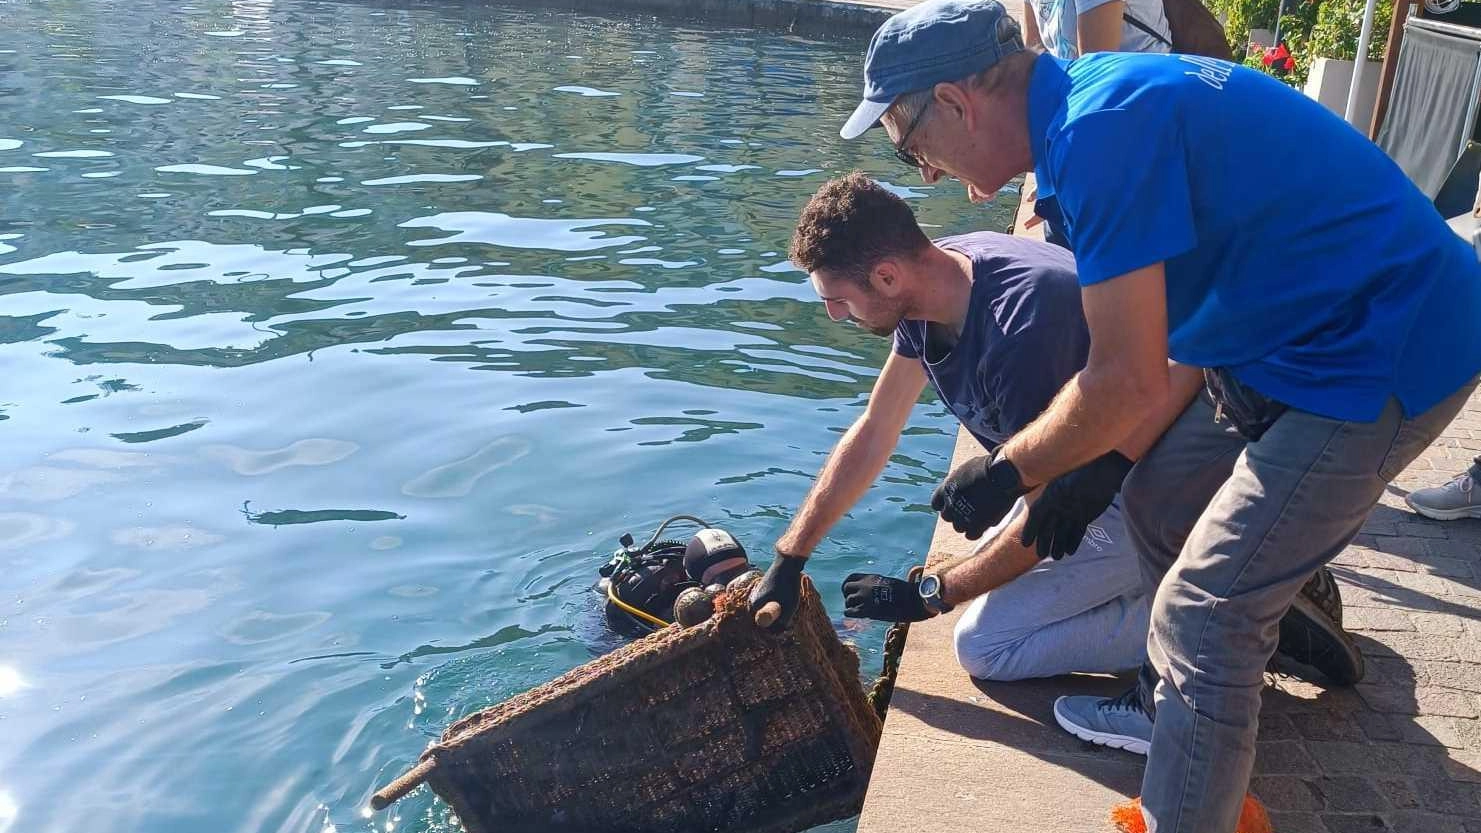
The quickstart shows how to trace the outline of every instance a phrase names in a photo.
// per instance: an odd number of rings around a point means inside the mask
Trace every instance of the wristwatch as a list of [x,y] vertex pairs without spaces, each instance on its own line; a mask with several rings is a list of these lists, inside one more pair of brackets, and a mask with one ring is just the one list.
[[940,576],[935,574],[924,575],[918,585],[918,592],[925,607],[934,614],[941,614],[952,611],[953,607],[944,601],[944,584]]

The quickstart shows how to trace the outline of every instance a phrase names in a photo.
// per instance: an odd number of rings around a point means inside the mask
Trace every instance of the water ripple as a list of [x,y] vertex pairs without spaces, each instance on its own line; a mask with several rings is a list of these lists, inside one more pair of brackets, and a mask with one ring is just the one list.
[[449,237],[411,241],[408,246],[431,246],[468,242],[520,249],[543,249],[572,252],[614,247],[641,241],[646,237],[631,235],[607,236],[607,232],[595,229],[605,226],[652,227],[650,222],[631,218],[574,219],[570,220],[517,217],[497,212],[450,212],[410,219],[400,224],[401,228],[431,228],[454,233]]

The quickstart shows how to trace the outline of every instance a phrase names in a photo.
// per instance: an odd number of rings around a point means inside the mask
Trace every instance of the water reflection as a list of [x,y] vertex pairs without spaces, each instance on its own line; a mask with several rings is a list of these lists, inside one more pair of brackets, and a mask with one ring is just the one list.
[[[784,253],[797,209],[826,177],[859,165],[887,181],[942,233],[1006,225],[1007,215],[971,208],[954,186],[911,186],[881,142],[841,143],[835,131],[856,94],[860,44],[469,4],[214,0],[181,6],[94,2],[8,5],[0,47],[0,363],[12,383],[0,401],[0,553],[0,643],[33,686],[0,700],[0,832],[59,833],[105,826],[118,832],[385,830],[453,831],[446,809],[419,792],[388,819],[360,816],[371,787],[403,769],[450,720],[544,680],[614,646],[589,585],[619,536],[683,511],[724,522],[754,553],[765,553],[841,430],[861,411],[887,343],[830,322]],[[950,415],[927,403],[878,486],[820,553],[814,579],[829,588],[855,569],[896,570],[918,559],[931,530],[922,503],[950,453]]]

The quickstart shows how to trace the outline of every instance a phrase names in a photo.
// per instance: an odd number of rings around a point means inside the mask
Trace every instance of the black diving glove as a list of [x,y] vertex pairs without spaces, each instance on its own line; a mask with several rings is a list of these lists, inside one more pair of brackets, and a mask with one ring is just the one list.
[[1051,481],[1037,500],[1030,506],[1022,540],[1024,546],[1036,545],[1039,557],[1058,559],[1076,552],[1085,535],[1089,524],[1107,510],[1134,464],[1129,458],[1114,450]]
[[1017,468],[998,450],[991,454],[972,458],[951,472],[932,494],[931,507],[958,532],[973,540],[980,538],[987,529],[1002,520],[1012,508],[1019,497],[1030,491],[1023,483]]
[[934,615],[926,606],[919,593],[919,583],[876,574],[855,573],[848,576],[841,587],[845,602],[845,616],[852,618],[864,618],[890,622],[912,622],[921,621]]
[[798,608],[801,590],[801,581],[806,559],[783,556],[778,553],[764,576],[753,589],[750,598],[750,608],[753,616],[769,602],[776,602],[780,608],[779,614],[768,630],[775,633],[785,630]]

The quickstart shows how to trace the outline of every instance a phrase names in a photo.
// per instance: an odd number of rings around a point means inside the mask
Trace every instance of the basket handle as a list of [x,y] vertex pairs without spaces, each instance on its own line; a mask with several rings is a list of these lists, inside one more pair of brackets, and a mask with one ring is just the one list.
[[420,785],[428,778],[437,766],[437,759],[433,756],[427,756],[411,769],[372,795],[370,805],[373,810],[379,811],[400,799]]
[[779,603],[775,601],[771,601],[764,604],[754,615],[754,621],[757,627],[764,629],[770,628],[777,620],[781,613],[781,607]]

